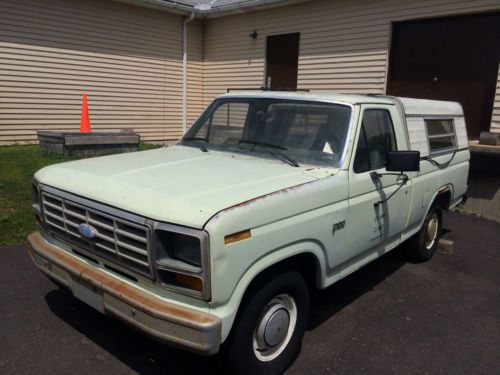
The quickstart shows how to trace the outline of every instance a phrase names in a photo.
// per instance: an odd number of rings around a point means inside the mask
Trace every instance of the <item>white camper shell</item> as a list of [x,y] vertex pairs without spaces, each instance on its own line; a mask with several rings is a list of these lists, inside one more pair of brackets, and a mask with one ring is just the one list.
[[421,99],[406,98],[401,97],[396,100],[399,100],[403,106],[407,124],[410,146],[412,150],[419,151],[422,157],[427,157],[468,148],[468,141],[465,120],[462,106],[456,102],[440,101]]

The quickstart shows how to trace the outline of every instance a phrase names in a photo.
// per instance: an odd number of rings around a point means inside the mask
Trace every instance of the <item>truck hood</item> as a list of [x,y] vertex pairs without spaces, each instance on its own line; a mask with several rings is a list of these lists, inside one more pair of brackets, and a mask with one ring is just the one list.
[[182,146],[176,146],[148,151],[94,158],[58,164],[44,168],[36,173],[35,178],[41,183],[155,220],[183,225],[200,229],[211,217],[221,210],[269,193],[297,185],[313,181],[320,176],[309,168],[303,167],[296,168],[277,160],[258,158],[250,156],[213,151],[203,152],[197,148]]

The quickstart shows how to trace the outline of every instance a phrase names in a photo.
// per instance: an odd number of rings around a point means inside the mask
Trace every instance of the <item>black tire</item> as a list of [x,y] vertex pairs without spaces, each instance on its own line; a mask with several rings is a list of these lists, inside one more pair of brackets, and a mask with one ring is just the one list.
[[[419,232],[409,240],[409,254],[412,261],[419,262],[425,262],[431,259],[435,253],[438,247],[440,234],[441,234],[442,222],[442,210],[440,206],[434,204],[427,214],[422,226]],[[431,222],[437,223],[434,226]]]
[[[281,374],[291,365],[300,352],[302,340],[307,326],[309,313],[309,292],[307,283],[299,272],[290,271],[280,275],[264,284],[253,293],[242,307],[229,338],[225,345],[224,361],[230,374],[257,374],[261,375]],[[293,316],[296,316],[294,327],[292,329]],[[296,306],[296,314],[293,313],[293,306]],[[268,327],[278,327],[273,330]]]

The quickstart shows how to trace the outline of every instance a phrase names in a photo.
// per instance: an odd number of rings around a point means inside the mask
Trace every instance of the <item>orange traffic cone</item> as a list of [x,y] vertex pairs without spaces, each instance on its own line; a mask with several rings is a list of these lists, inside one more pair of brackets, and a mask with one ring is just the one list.
[[91,132],[90,122],[88,109],[87,94],[83,94],[82,107],[81,117],[80,132]]

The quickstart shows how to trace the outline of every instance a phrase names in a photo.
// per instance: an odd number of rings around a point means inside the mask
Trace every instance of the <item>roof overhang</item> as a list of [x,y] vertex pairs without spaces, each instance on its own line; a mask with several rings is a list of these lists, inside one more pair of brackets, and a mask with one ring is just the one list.
[[285,6],[312,0],[252,0],[228,1],[217,4],[217,0],[193,1],[186,0],[182,1],[154,0],[112,0],[114,1],[147,8],[188,16],[193,12],[197,18],[210,18],[242,13],[258,10]]
[[192,6],[187,5],[171,1],[155,0],[111,0],[113,1],[151,9],[155,9],[155,10],[184,15],[189,15],[191,12],[196,11]]

